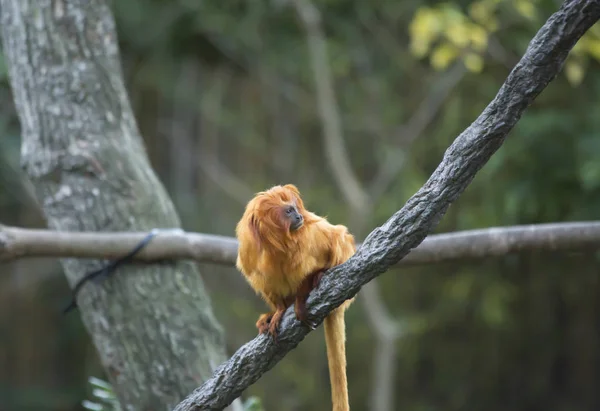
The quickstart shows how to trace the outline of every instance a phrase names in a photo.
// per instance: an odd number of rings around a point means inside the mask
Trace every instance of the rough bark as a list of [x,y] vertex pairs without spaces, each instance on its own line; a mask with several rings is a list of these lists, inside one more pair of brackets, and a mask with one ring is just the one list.
[[[600,221],[555,223],[489,228],[430,235],[407,255],[396,264],[400,266],[424,265],[463,260],[472,260],[503,256],[511,253],[533,251],[554,251],[558,252],[579,251],[598,248],[600,244]],[[27,229],[0,225],[0,261],[9,261],[21,258],[36,257],[66,257],[96,259],[116,259],[125,255],[147,236],[147,232],[60,232],[49,230]],[[238,248],[237,239],[225,236],[199,233],[191,233],[180,230],[165,230],[157,233],[148,245],[133,257],[133,261],[148,262],[183,259],[190,259],[198,262],[230,266],[234,266]]]
[[[421,242],[437,224],[453,201],[464,191],[476,174],[502,144],[527,107],[557,74],[574,43],[600,18],[600,2],[596,0],[566,0],[559,11],[552,15],[530,43],[523,57],[512,71],[494,99],[483,112],[454,142],[447,150],[441,163],[423,187],[397,212],[384,224],[369,235],[353,257],[343,264],[328,271],[308,301],[309,315],[319,323],[333,309],[358,292],[361,287],[399,261]],[[204,410],[218,410],[227,405],[247,387],[252,384],[302,341],[309,330],[294,319],[293,309],[288,309],[282,321],[277,343],[265,335],[259,336],[243,346],[226,362],[217,369],[213,376],[177,406],[175,411]]]
[[[50,228],[59,231],[140,231],[158,227],[179,227],[180,223],[169,197],[151,169],[128,99],[121,72],[115,26],[108,4],[103,0],[1,0],[2,35],[12,88],[22,130],[22,167],[32,182]],[[214,317],[201,277],[192,262],[178,262],[173,264],[122,268],[111,280],[83,289],[79,299],[82,319],[93,340],[109,378],[125,410],[162,410],[171,408],[191,390],[210,376],[215,366],[225,359],[222,331]],[[62,263],[68,280],[71,285],[87,271],[96,267],[102,262],[64,259]]]

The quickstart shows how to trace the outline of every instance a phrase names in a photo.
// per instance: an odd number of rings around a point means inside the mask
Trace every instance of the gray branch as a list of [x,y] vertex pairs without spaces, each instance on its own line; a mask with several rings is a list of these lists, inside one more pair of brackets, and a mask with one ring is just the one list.
[[[329,270],[308,300],[309,315],[320,323],[328,313],[347,299],[357,294],[361,287],[396,264],[423,240],[439,222],[452,202],[464,191],[476,174],[502,144],[527,107],[559,72],[570,50],[578,40],[600,17],[600,2],[596,0],[567,0],[539,31],[531,42],[523,57],[512,71],[494,99],[472,125],[463,132],[447,150],[441,163],[423,187],[397,212],[385,223],[370,234],[354,256],[343,264]],[[283,319],[277,343],[265,335],[260,335],[240,348],[232,357],[218,368],[210,379],[192,393],[176,407],[176,411],[207,410],[222,409],[258,379],[304,339],[309,330],[298,322],[290,308]]]
[[[491,228],[430,235],[396,264],[400,266],[413,266],[455,261],[464,261],[503,256],[512,253],[536,250],[561,252],[597,249],[600,245],[600,221],[556,223]],[[116,259],[126,254],[147,236],[148,232],[62,232],[50,230],[26,229],[0,225],[0,261],[9,261],[22,258],[41,257],[97,259]],[[234,266],[239,243],[234,237],[188,232],[177,229],[171,230],[160,230],[149,244],[133,257],[134,261],[147,263],[168,260],[188,259],[198,262],[229,266]]]

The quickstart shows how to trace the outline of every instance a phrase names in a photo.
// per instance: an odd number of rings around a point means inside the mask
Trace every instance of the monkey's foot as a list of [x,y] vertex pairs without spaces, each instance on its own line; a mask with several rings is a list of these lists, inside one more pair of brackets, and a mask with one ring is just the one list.
[[325,270],[323,270],[315,273],[312,277],[312,289],[315,289],[319,284],[324,274]]
[[274,312],[269,312],[271,313],[266,313],[261,315],[257,321],[256,326],[259,332],[259,334],[263,334],[269,330],[270,323],[274,314]]
[[284,313],[285,313],[285,309],[281,310],[277,310],[273,315],[270,322],[268,331],[272,336],[275,341],[277,341],[277,330],[282,318]]
[[314,320],[309,320],[306,308],[306,303],[310,292],[316,288],[319,284],[326,268],[311,273],[304,279],[296,296],[294,309],[297,319],[311,330],[315,330],[318,324]]
[[296,317],[299,321],[310,329],[315,330],[317,326],[316,322],[308,319],[306,307],[306,302],[301,300],[297,300],[294,309]]

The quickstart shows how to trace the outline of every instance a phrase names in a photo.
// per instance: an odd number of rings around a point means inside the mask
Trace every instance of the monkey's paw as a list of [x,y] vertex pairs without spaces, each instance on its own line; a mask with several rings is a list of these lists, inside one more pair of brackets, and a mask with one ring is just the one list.
[[316,289],[319,284],[325,272],[325,270],[322,270],[318,272],[312,277],[312,289]]
[[269,331],[270,324],[274,313],[270,312],[272,313],[266,313],[261,315],[257,321],[256,324],[259,334],[262,334],[268,331]]
[[313,321],[309,319],[308,318],[305,302],[301,303],[296,303],[294,307],[295,314],[298,321],[299,321],[310,329],[315,330],[317,326],[316,322]]
[[268,330],[269,334],[273,337],[274,341],[277,341],[277,334],[279,325],[285,312],[285,310],[279,310],[274,313],[274,314],[271,319]]

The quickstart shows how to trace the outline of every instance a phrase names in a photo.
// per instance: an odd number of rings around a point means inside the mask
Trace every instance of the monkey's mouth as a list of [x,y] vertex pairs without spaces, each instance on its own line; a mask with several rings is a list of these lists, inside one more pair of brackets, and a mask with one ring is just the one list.
[[302,227],[303,225],[303,218],[300,218],[292,223],[290,226],[290,231],[295,231]]

